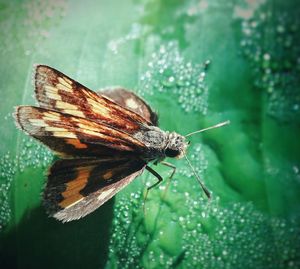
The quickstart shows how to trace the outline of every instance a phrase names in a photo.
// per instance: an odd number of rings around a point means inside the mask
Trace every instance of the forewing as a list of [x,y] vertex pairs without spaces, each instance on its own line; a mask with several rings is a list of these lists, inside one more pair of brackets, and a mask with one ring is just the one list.
[[79,83],[58,71],[50,67],[43,65],[39,65],[36,67],[35,80],[35,89],[36,97],[41,107],[63,112],[71,115],[89,119],[98,122],[103,122],[117,129],[125,131],[128,133],[133,133],[140,129],[144,125],[152,125],[151,122],[134,112],[123,107],[122,107],[111,100],[95,93]]
[[121,106],[134,112],[141,116],[149,122],[150,121],[154,126],[158,126],[158,116],[145,101],[132,92],[122,88],[115,88],[113,89],[107,89],[99,92],[99,94],[103,95],[111,99],[116,103]]
[[28,106],[17,107],[15,115],[16,121],[22,130],[45,144],[60,155],[63,156],[95,156],[111,155],[116,153],[116,151],[125,151],[138,153],[145,145],[125,132],[115,129],[110,126],[100,122],[96,122],[79,117],[43,108]]
[[142,173],[143,169],[146,165],[144,161],[136,159],[123,157],[121,158],[112,158],[94,159],[95,158],[86,159],[66,159],[56,161],[51,167],[49,172],[47,185],[44,192],[44,204],[49,215],[53,216],[59,220],[65,222],[81,218],[92,212],[112,197],[119,191],[126,186],[136,177]]

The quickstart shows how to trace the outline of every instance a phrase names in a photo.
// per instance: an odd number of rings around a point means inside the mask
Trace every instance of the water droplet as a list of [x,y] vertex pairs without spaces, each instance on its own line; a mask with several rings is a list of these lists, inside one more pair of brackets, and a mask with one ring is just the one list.
[[[210,62],[211,61],[207,61],[201,65],[196,63],[196,65],[191,62],[185,62],[183,57],[180,55],[178,45],[176,42],[170,42],[165,45],[162,45],[156,53],[152,53],[151,68],[149,69],[141,76],[139,89],[140,89],[139,94],[143,96],[145,91],[149,94],[153,94],[153,90],[156,90],[160,92],[166,92],[168,89],[168,93],[172,94],[177,97],[177,101],[185,111],[196,111],[205,114],[207,110],[207,106],[208,90],[205,83],[206,70]],[[151,76],[146,77],[147,72],[151,74]]]
[[283,25],[278,25],[277,28],[277,32],[280,33],[284,33],[285,29]]
[[272,58],[271,57],[268,53],[265,53],[263,57],[264,59],[264,60],[268,61]]

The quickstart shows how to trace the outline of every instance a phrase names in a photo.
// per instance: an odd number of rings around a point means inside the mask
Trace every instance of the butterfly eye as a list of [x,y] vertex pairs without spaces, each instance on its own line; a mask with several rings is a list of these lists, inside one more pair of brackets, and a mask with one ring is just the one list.
[[177,156],[180,155],[180,151],[175,149],[167,148],[165,151],[165,153],[167,157],[171,157],[172,158]]

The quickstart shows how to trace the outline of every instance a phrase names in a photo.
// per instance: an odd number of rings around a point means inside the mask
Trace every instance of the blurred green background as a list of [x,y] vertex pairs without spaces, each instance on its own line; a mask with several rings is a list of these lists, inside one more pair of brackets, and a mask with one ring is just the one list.
[[[300,97],[300,40],[299,3],[291,0],[197,0],[183,1],[175,0],[69,1],[65,0],[43,1],[4,1],[0,2],[0,58],[1,118],[0,169],[0,268],[246,268],[300,268]],[[94,90],[114,85],[120,85],[134,91],[144,98],[159,114],[161,128],[185,134],[229,119],[232,125],[192,137],[188,155],[200,176],[213,194],[213,200],[207,201],[185,160],[168,160],[176,165],[177,171],[165,195],[167,180],[149,194],[144,215],[142,204],[146,186],[156,180],[146,172],[112,200],[84,219],[65,224],[47,217],[42,207],[40,194],[44,185],[46,172],[54,157],[51,152],[16,129],[12,115],[15,105],[35,104],[32,81],[33,65],[37,63],[46,64],[58,69]],[[160,165],[152,167],[166,179],[170,173],[169,169]]]

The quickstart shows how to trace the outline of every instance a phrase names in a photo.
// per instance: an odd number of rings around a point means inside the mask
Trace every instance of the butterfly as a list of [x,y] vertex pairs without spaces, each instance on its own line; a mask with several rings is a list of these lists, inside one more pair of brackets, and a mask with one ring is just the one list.
[[[184,157],[188,144],[186,137],[176,133],[161,130],[158,126],[158,117],[148,104],[132,92],[121,88],[111,89],[96,93],[55,69],[45,65],[37,65],[35,72],[35,96],[40,106],[17,106],[14,114],[16,123],[19,128],[48,147],[60,157],[49,169],[47,183],[43,195],[43,203],[48,214],[63,222],[79,219],[94,211],[137,177],[146,169],[159,179],[148,190],[160,183],[163,178],[148,165],[151,162],[158,163],[163,161],[166,157],[179,158]],[[209,192],[199,179],[199,181],[205,192],[209,197]]]

